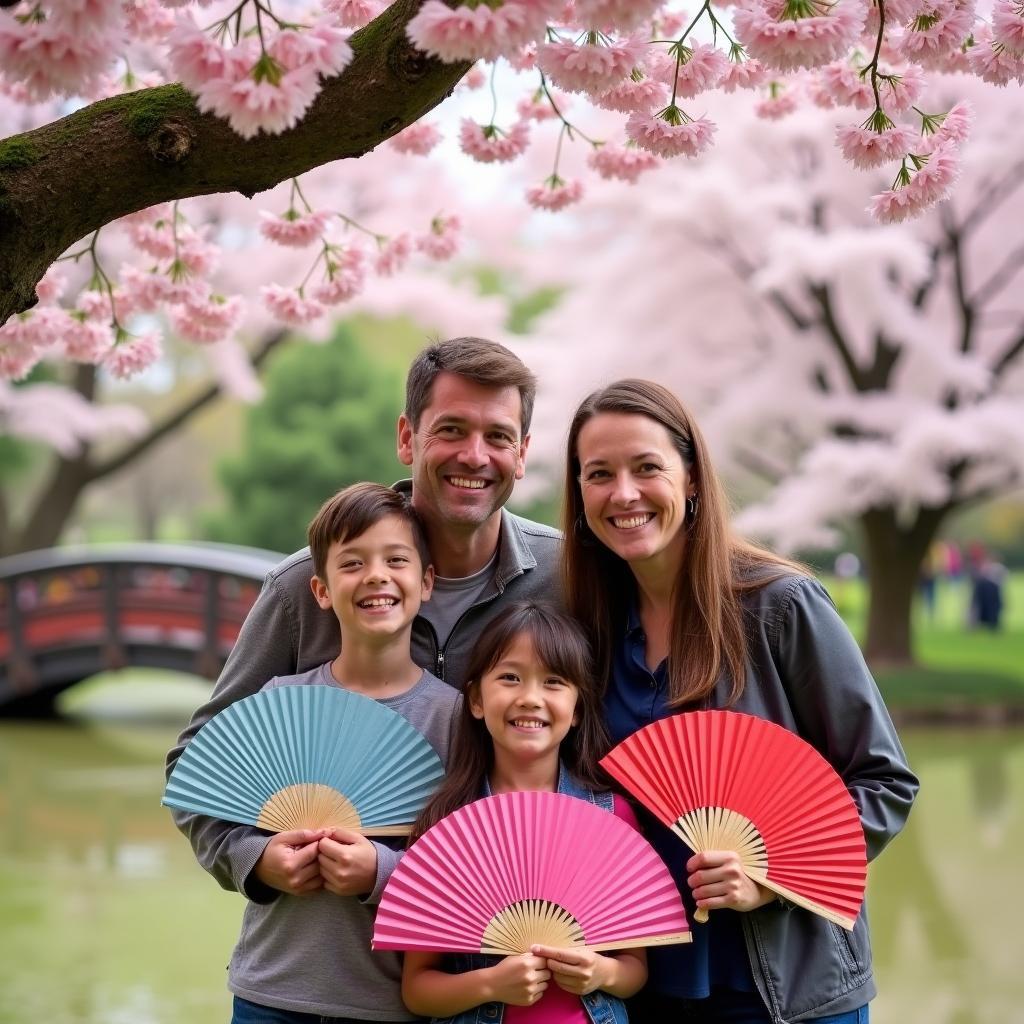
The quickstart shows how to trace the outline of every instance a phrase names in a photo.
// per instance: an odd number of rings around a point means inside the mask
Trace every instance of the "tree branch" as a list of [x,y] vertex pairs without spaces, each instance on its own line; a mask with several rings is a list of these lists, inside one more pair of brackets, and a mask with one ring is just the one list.
[[960,225],[960,233],[963,238],[971,233],[996,211],[997,207],[1014,193],[1024,179],[1024,161],[1019,161],[1008,169],[1004,177],[990,185],[978,198],[977,202],[965,216]]
[[970,300],[973,306],[983,305],[995,295],[1019,273],[1024,263],[1024,243],[1007,255],[1001,264],[985,283],[980,286]]
[[954,292],[961,325],[959,351],[963,354],[969,353],[972,347],[974,330],[975,310],[967,294],[964,256],[962,247],[963,235],[954,223],[951,215],[947,209],[943,209],[942,221],[952,259]]
[[[95,462],[90,465],[86,483],[90,484],[116,472],[139,457],[165,437],[172,433],[199,411],[221,394],[221,386],[216,383],[209,385],[162,419],[154,423],[146,434],[102,462]],[[259,368],[270,353],[283,341],[292,335],[290,331],[282,329],[267,335],[250,360],[254,368]]]
[[54,123],[14,137],[0,149],[0,323],[36,304],[35,285],[52,263],[72,244],[108,222],[158,203],[212,193],[239,192],[250,198],[289,178],[338,159],[358,157],[418,119],[447,96],[471,65],[445,64],[416,50],[405,36],[406,25],[423,0],[397,0],[376,19],[351,37],[354,59],[342,74],[328,81],[300,125],[280,135],[259,135],[247,141],[234,133],[226,121],[198,111],[193,97],[178,84],[146,89],[94,103]]
[[1008,347],[996,361],[992,367],[993,378],[998,380],[1024,351],[1024,329],[1019,336]]

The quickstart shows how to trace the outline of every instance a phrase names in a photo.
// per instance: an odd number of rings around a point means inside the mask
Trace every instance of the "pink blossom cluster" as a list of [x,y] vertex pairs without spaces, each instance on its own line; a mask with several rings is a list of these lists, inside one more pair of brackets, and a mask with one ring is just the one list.
[[[665,0],[575,0],[572,12],[572,20],[582,28],[627,31],[640,27],[650,22]],[[671,29],[663,26],[664,32],[671,33]]]
[[976,17],[973,0],[927,0],[907,25],[899,44],[899,49],[904,58],[927,67],[938,68],[955,51],[959,49],[971,33]]
[[[815,104],[822,107],[849,106],[870,110],[875,104],[870,78],[861,74],[858,66],[844,60],[826,65],[812,74],[808,81],[808,92]],[[905,112],[918,102],[924,88],[924,73],[917,65],[911,64],[903,68],[883,71],[879,76],[879,96],[882,109],[891,114]]]
[[16,19],[0,11],[0,81],[18,84],[26,100],[36,102],[55,96],[89,95],[99,87],[105,73],[126,43],[125,19],[120,0],[88,0],[88,2],[50,3],[47,8],[39,8],[41,20],[31,17]]
[[351,60],[352,52],[342,31],[323,18],[306,30],[284,29],[273,35],[265,49],[259,39],[246,38],[232,48],[224,48],[191,20],[183,18],[169,37],[169,57],[173,71],[181,82],[196,95],[200,110],[213,113],[228,120],[233,130],[246,139],[261,133],[278,134],[298,123],[321,90],[320,76],[337,76]]
[[350,28],[358,28],[367,24],[381,13],[387,6],[386,0],[325,0],[324,9],[335,16],[340,25]]
[[403,232],[381,242],[374,263],[374,268],[380,276],[392,276],[404,267],[412,253],[414,245],[412,237],[409,233]]
[[786,87],[773,82],[769,92],[757,100],[754,105],[754,110],[757,116],[766,120],[780,120],[795,112],[799,105],[797,90],[791,86]]
[[856,42],[864,28],[866,17],[866,5],[862,0],[743,0],[738,5],[733,17],[737,37],[749,54],[770,68],[787,71],[820,66],[845,55]]
[[325,210],[313,211],[302,214],[291,207],[282,216],[265,211],[260,211],[261,222],[260,227],[261,234],[268,239],[280,245],[298,248],[303,248],[319,240],[324,234],[333,213]]
[[424,156],[429,154],[441,140],[441,132],[435,123],[423,119],[408,126],[389,140],[389,145],[399,152],[410,155]]
[[599,95],[622,83],[642,61],[648,44],[641,38],[633,36],[618,43],[587,42],[579,45],[567,42],[546,43],[538,48],[537,65],[559,87],[569,92]]
[[119,337],[104,359],[104,365],[113,376],[120,379],[127,379],[143,371],[157,361],[161,354],[160,336],[155,331],[135,336],[119,331]]
[[657,156],[669,158],[678,156],[695,157],[702,153],[711,145],[716,126],[704,116],[693,120],[677,110],[672,114],[673,108],[668,108],[668,120],[663,113],[652,115],[638,112],[631,115],[626,124],[626,136],[639,148]]
[[494,60],[502,56],[513,56],[524,47],[539,40],[543,35],[549,20],[555,17],[561,6],[559,0],[506,0],[497,6],[487,3],[450,7],[441,0],[427,0],[407,25],[407,36],[418,48],[447,62]]
[[877,132],[869,128],[846,125],[836,128],[836,141],[846,159],[858,168],[871,169],[886,163],[901,159],[910,152],[918,133],[905,126],[894,126],[881,132]]
[[313,298],[325,306],[334,306],[352,299],[363,289],[367,275],[367,253],[361,248],[355,245],[335,246],[331,248],[326,264],[324,280],[313,289]]
[[761,62],[754,58],[750,58],[740,61],[730,60],[726,69],[719,83],[719,88],[728,93],[732,93],[739,89],[753,89],[762,84],[768,76],[768,71]]
[[458,249],[462,224],[461,219],[455,215],[433,217],[429,231],[416,239],[416,249],[435,261],[444,261],[450,259]]
[[469,119],[463,119],[460,129],[460,143],[462,151],[478,162],[487,163],[503,163],[512,161],[521,155],[525,150],[529,141],[529,130],[528,123],[522,120],[518,121],[506,132],[494,125],[481,125]]
[[607,180],[616,179],[635,184],[641,174],[658,166],[660,162],[657,156],[633,146],[625,146],[608,143],[592,150],[587,159],[588,164],[601,177]]
[[868,212],[880,223],[897,223],[919,215],[937,203],[947,198],[959,174],[960,164],[951,146],[937,148],[925,158],[926,162],[910,179],[908,183],[873,196]]
[[638,111],[647,112],[666,103],[669,95],[664,83],[654,78],[648,77],[633,78],[632,76],[607,91],[591,97],[592,101],[595,105],[604,109],[628,114]]
[[542,185],[529,187],[526,192],[526,197],[529,204],[537,209],[552,211],[558,211],[579,201],[583,195],[583,184],[577,180],[567,181],[553,174]]

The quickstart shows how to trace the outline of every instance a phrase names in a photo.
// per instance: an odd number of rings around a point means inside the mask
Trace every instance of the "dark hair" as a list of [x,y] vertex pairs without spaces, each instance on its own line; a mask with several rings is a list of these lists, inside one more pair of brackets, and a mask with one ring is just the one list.
[[562,578],[569,609],[578,621],[588,623],[600,679],[608,684],[613,646],[625,625],[629,598],[636,588],[629,565],[597,540],[586,523],[581,487],[577,440],[584,425],[599,413],[642,415],[664,427],[694,483],[698,500],[696,514],[686,515],[686,553],[672,594],[670,651],[668,657],[669,698],[673,707],[696,702],[712,692],[723,669],[731,676],[730,704],[738,698],[744,687],[746,642],[740,596],[788,573],[807,573],[805,568],[735,536],[730,526],[728,501],[712,463],[706,442],[694,419],[671,391],[654,382],[625,378],[592,393],[578,406],[568,434],[563,512]]
[[524,438],[529,432],[536,392],[536,378],[526,365],[506,347],[496,342],[474,337],[461,337],[432,344],[419,353],[410,366],[406,380],[405,416],[416,431],[423,411],[429,403],[434,380],[442,371],[456,374],[483,386],[496,388],[517,387],[521,402],[521,433]]
[[609,783],[597,763],[610,747],[603,723],[599,688],[595,680],[589,643],[579,624],[565,614],[543,604],[526,602],[511,605],[492,620],[477,646],[468,669],[463,702],[453,737],[446,778],[415,824],[410,843],[441,818],[480,797],[483,782],[493,767],[493,744],[484,722],[471,714],[471,699],[478,695],[482,677],[497,664],[517,638],[524,635],[530,638],[537,658],[546,669],[573,683],[577,687],[576,723],[560,746],[559,756],[562,762],[582,784],[596,790],[609,789]]
[[405,495],[389,487],[374,483],[364,482],[354,484],[341,490],[323,504],[309,525],[307,532],[315,573],[321,580],[325,580],[327,556],[330,547],[334,542],[356,539],[387,516],[396,516],[408,524],[424,569],[432,563],[421,521]]

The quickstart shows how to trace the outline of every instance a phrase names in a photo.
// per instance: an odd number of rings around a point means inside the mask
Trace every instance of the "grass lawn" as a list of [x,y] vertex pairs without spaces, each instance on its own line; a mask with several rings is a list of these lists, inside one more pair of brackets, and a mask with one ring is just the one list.
[[[1009,575],[1004,591],[1004,611],[1001,631],[971,630],[965,624],[970,591],[968,581],[939,581],[934,615],[929,617],[920,599],[914,611],[914,641],[918,668],[875,673],[888,702],[895,707],[917,707],[941,704],[971,705],[981,703],[1024,704],[1024,572]],[[841,613],[855,635],[862,638],[868,589],[862,581],[842,581],[832,578],[825,581]]]

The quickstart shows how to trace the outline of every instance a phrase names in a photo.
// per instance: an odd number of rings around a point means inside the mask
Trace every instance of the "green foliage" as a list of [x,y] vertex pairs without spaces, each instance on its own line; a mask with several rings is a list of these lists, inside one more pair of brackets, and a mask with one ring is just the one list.
[[212,539],[288,552],[304,545],[307,525],[323,501],[338,489],[356,481],[371,480],[390,483],[404,474],[395,454],[395,424],[402,405],[401,379],[393,372],[381,369],[365,355],[344,327],[325,346],[293,344],[279,352],[266,371],[264,400],[249,411],[244,452],[220,465],[219,477],[229,499],[226,511],[207,525]]

